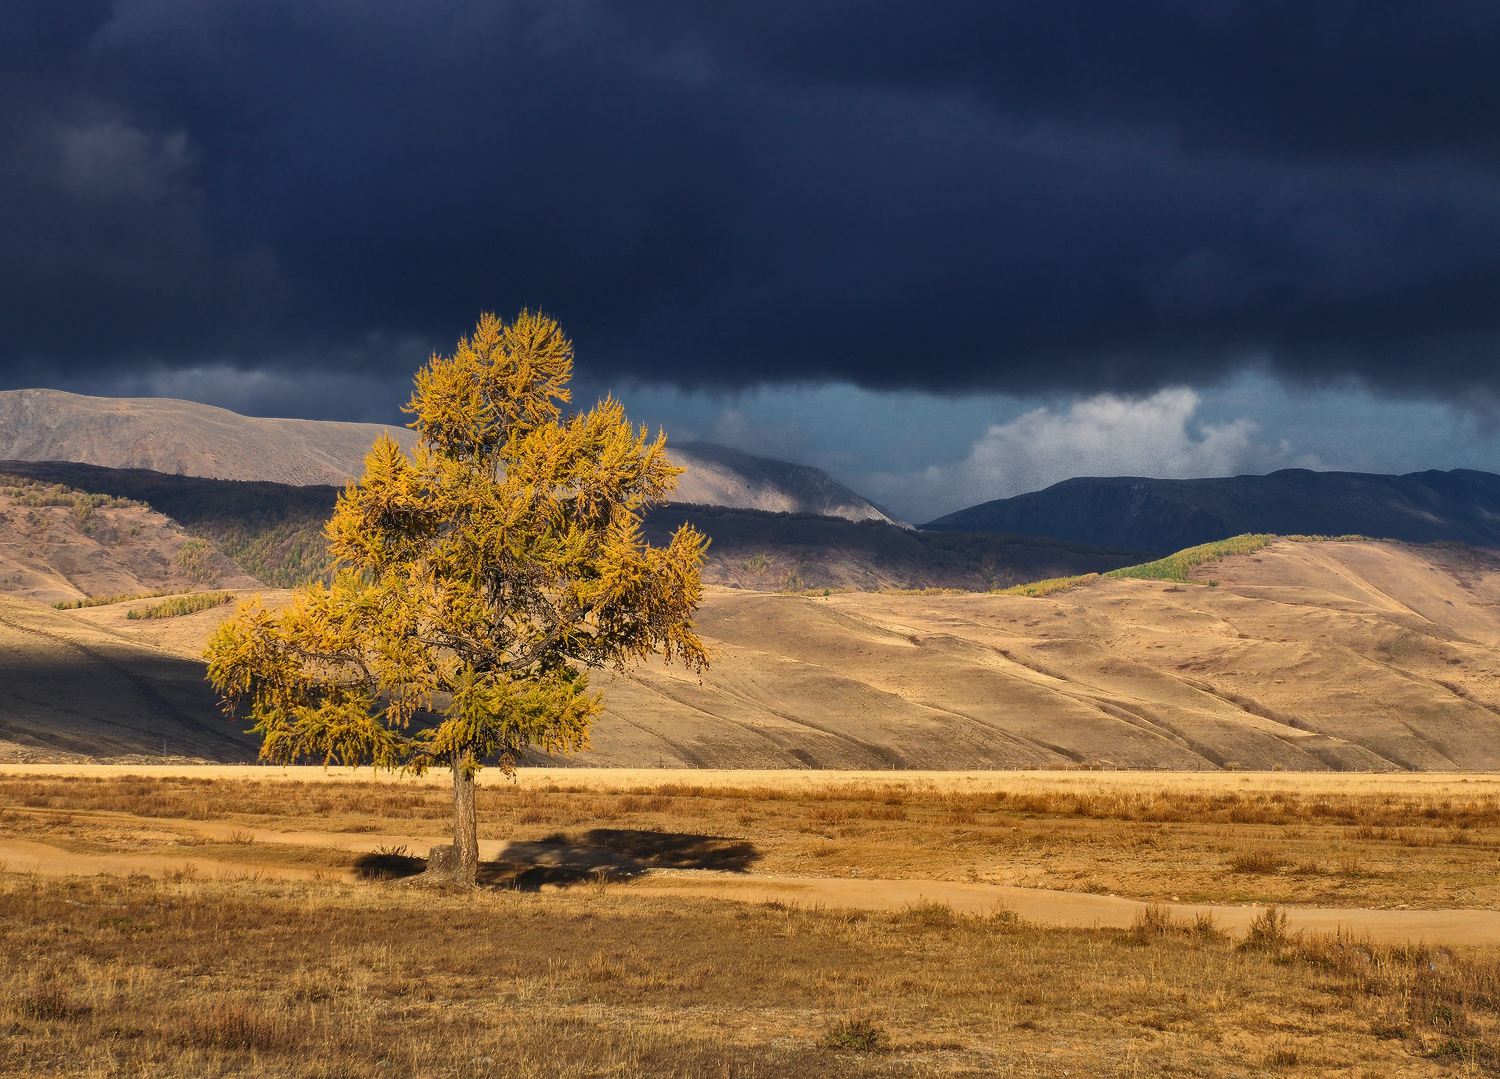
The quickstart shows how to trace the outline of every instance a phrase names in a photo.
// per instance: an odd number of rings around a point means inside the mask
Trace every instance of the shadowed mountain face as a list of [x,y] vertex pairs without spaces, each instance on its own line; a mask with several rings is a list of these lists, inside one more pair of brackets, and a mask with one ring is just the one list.
[[56,610],[0,595],[0,677],[6,691],[0,695],[0,756],[52,760],[77,757],[180,756],[230,762],[254,761],[258,744],[221,713],[201,662],[165,653]]
[[664,546],[676,528],[687,522],[712,539],[702,577],[706,583],[757,591],[856,590],[953,588],[974,591],[986,591],[1039,580],[1110,570],[1146,561],[1146,553],[1011,536],[949,532],[920,532],[871,518],[856,522],[841,517],[769,512],[711,506],[671,504],[653,509],[645,518],[643,532],[653,545]]
[[[1142,553],[1099,549],[1061,542],[954,533],[920,533],[871,517],[857,523],[844,517],[672,504],[649,511],[643,524],[647,539],[662,546],[680,524],[692,523],[712,539],[704,580],[753,590],[772,591],[824,588],[957,588],[981,590],[1052,577],[1107,570],[1143,561]],[[0,471],[86,492],[141,501],[181,525],[189,533],[209,540],[254,578],[277,587],[288,587],[323,574],[330,566],[322,530],[333,510],[340,487],[222,480],[57,462],[0,462]],[[127,552],[134,539],[118,538],[111,550],[117,555]],[[0,592],[23,593],[0,582]]]
[[[121,469],[65,462],[0,461],[0,474],[11,474],[49,484],[61,484],[79,491],[134,500],[171,519],[191,535],[208,540],[256,580],[281,588],[319,577],[330,568],[322,530],[333,510],[339,487],[328,485],[292,485],[260,481],[227,480],[165,474],[144,469]],[[115,548],[128,547],[133,540],[121,538]]]
[[1243,533],[1273,533],[1283,535],[1359,535],[1415,542],[1455,541],[1480,546],[1500,546],[1500,475],[1472,470],[1428,471],[1400,476],[1288,469],[1261,476],[1190,480],[1164,480],[1130,477],[1070,479],[1037,492],[980,504],[936,519],[923,528],[1045,536],[1081,543],[1147,550],[1162,554]]

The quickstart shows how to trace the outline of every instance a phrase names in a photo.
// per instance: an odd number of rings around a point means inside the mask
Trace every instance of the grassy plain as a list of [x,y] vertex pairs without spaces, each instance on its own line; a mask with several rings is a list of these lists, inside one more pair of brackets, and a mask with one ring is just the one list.
[[[973,778],[837,780],[837,773],[715,773],[554,769],[542,780],[484,785],[477,794],[481,839],[627,852],[643,835],[732,837],[747,853],[732,868],[770,874],[985,882],[1200,904],[1286,903],[1321,906],[1496,909],[1500,902],[1500,784],[1486,776],[1334,776],[1326,774],[1122,773],[975,773]],[[289,857],[279,844],[225,843],[225,827],[272,832],[442,838],[452,808],[444,785],[366,778],[300,779],[14,775],[0,777],[0,824],[5,834],[80,851],[171,855],[191,846],[195,855],[255,864]],[[348,849],[329,844],[321,866],[341,873],[353,863]],[[205,833],[198,821],[222,825]]]
[[[852,911],[678,897],[549,857],[548,851],[610,851],[640,866],[894,880],[993,880],[1162,900],[1494,908],[1500,844],[1500,783],[1488,776],[1308,776],[1288,774],[982,773],[927,777],[551,770],[480,788],[481,834],[509,843],[508,863],[486,867],[490,887],[460,895],[394,877],[418,867],[412,837],[442,838],[450,803],[442,783],[296,773],[134,776],[94,769],[92,775],[0,775],[0,838],[92,854],[134,855],[158,869],[96,876],[0,874],[0,1073],[23,1075],[573,1076],[1302,1075],[1350,1076],[1500,1074],[1500,951],[1283,934],[1262,915],[1259,939],[1145,909],[1132,929],[1045,928],[1000,909],[971,917],[931,903],[893,911]],[[212,879],[189,868],[204,856],[238,869]]]

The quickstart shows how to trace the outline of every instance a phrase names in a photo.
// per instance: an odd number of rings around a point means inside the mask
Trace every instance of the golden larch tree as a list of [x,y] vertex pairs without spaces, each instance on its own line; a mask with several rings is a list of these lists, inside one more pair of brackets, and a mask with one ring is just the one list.
[[655,654],[702,671],[710,658],[693,629],[706,537],[684,524],[665,548],[652,548],[640,535],[641,512],[671,492],[681,471],[666,458],[664,435],[632,427],[619,403],[608,397],[591,410],[565,417],[573,348],[552,319],[525,311],[511,324],[486,314],[450,357],[435,356],[417,373],[408,411],[421,441],[411,457],[384,435],[366,457],[364,477],[342,491],[326,532],[336,564],[332,583],[303,586],[284,609],[273,613],[255,596],[217,630],[207,647],[208,674],[231,718],[247,714],[263,739],[260,757],[280,764],[309,759],[422,773],[433,766],[452,769],[454,804],[454,848],[440,853],[459,882],[474,883],[478,861],[474,789],[476,772],[492,762],[511,774],[524,749],[568,753],[587,748],[590,723],[603,709],[601,694],[588,692],[587,668],[626,668]]

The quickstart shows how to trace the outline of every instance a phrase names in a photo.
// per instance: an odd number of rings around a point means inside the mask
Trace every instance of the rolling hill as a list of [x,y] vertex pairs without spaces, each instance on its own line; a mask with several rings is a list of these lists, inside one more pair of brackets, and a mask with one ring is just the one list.
[[1401,476],[1288,469],[1261,476],[1187,480],[1164,480],[1129,477],[1068,479],[1043,490],[969,507],[928,522],[923,529],[1047,536],[1079,543],[1147,550],[1161,554],[1243,533],[1272,533],[1282,535],[1360,535],[1419,543],[1449,541],[1481,546],[1500,545],[1500,475],[1472,470],[1428,471]]
[[[220,761],[254,761],[256,744],[218,712],[212,689],[205,680],[203,663],[133,640],[130,636],[99,628],[87,621],[36,603],[0,596],[0,655],[4,655],[4,693],[0,695],[0,759],[57,760],[183,757]],[[123,618],[124,607],[110,609]]]
[[[1097,578],[1049,596],[846,593],[814,597],[711,588],[699,616],[699,630],[720,656],[703,678],[655,664],[626,675],[594,674],[608,704],[581,764],[626,766],[944,769],[1086,767],[1194,769],[1393,770],[1496,769],[1500,762],[1500,559],[1466,547],[1276,540],[1267,547],[1202,567],[1194,575],[1219,584]],[[0,607],[0,652],[29,646],[0,728],[14,753],[160,753],[160,737],[202,756],[239,760],[239,742],[209,743],[215,716],[208,701],[191,706],[190,661],[225,608],[154,624],[128,621],[120,606],[57,612],[7,599]],[[135,728],[114,721],[114,697],[154,686],[177,710]],[[110,671],[123,666],[138,680],[131,689]],[[116,663],[94,667],[88,648]],[[47,639],[75,641],[73,645],[38,648]]]

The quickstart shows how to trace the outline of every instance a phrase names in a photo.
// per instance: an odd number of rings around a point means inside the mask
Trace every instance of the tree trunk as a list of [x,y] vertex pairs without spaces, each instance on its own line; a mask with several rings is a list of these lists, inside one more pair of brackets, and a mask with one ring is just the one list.
[[455,882],[473,886],[477,877],[478,854],[474,772],[467,753],[455,753],[453,759],[454,835],[452,873]]

